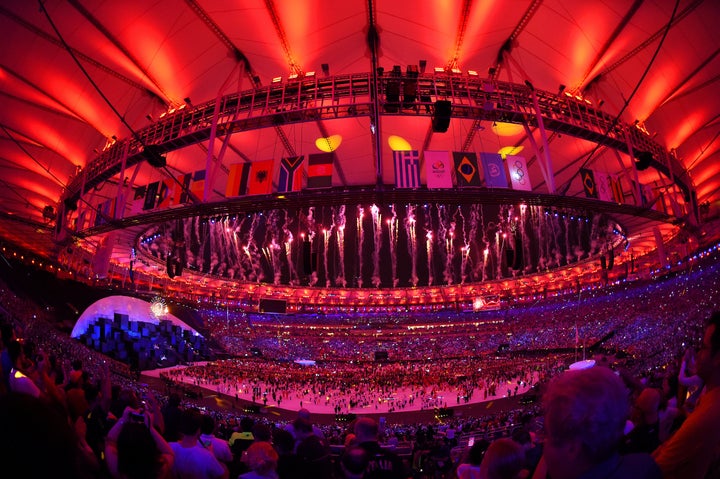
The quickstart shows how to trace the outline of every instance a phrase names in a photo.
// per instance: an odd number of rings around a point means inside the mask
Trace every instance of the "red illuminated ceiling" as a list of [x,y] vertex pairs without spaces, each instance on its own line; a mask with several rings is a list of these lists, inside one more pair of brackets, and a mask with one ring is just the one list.
[[[428,75],[438,67],[514,83],[530,82],[536,89],[554,93],[563,90],[585,99],[625,124],[639,123],[658,144],[676,154],[698,194],[698,204],[709,203],[711,215],[717,213],[720,190],[719,126],[720,96],[716,94],[720,71],[716,26],[720,18],[720,3],[709,1],[568,2],[564,1],[471,1],[413,2],[348,0],[228,2],[216,0],[100,2],[50,1],[5,2],[0,8],[0,25],[6,46],[0,52],[0,237],[47,255],[56,255],[60,249],[51,239],[52,223],[41,215],[46,205],[57,207],[67,185],[116,138],[123,140],[158,120],[169,109],[212,101],[219,97],[271,84],[273,78],[312,72],[321,75],[324,63],[332,76],[373,71],[372,56],[367,40],[371,20],[375,24],[379,42],[377,64],[386,70],[425,62]],[[373,184],[377,172],[375,156],[381,155],[384,177],[392,178],[392,156],[386,138],[398,134],[415,149],[459,151],[467,144],[470,152],[495,151],[508,146],[521,146],[529,164],[534,193],[547,194],[535,144],[542,144],[537,128],[505,136],[490,122],[453,118],[446,133],[432,133],[428,116],[385,116],[381,118],[379,152],[371,139],[369,117],[300,122],[236,133],[212,144],[207,140],[172,151],[167,158],[169,170],[178,174],[194,171],[215,160],[223,172],[230,164],[317,153],[316,138],[340,134],[334,186]],[[569,198],[585,196],[577,174],[580,166],[615,174],[630,165],[630,159],[571,135],[551,135],[548,145],[556,183]],[[93,206],[116,195],[121,182],[143,185],[163,179],[165,173],[146,164],[106,180],[86,198]],[[656,247],[655,231],[640,226],[630,233],[634,246],[645,251]],[[116,264],[127,265],[133,233],[121,236],[123,243],[113,253]],[[76,240],[82,247],[94,252],[102,237]],[[660,181],[654,169],[640,173],[642,183]],[[665,238],[675,233],[674,225],[659,225]]]

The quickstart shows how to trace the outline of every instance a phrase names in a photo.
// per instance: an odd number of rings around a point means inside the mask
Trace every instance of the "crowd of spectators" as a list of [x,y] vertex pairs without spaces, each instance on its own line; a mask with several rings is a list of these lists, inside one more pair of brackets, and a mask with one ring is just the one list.
[[[321,356],[333,318],[299,321],[297,347],[281,337],[283,348],[263,347],[263,357],[243,357],[188,367],[169,379],[189,381],[214,392],[231,393],[243,387],[277,399],[302,391],[310,404],[331,397],[331,406],[348,411],[350,392],[360,401],[376,402],[378,395],[433,396],[433,391],[456,389],[456,402],[484,394],[492,384],[543,384],[543,402],[483,416],[462,416],[421,423],[380,422],[362,415],[349,422],[314,424],[304,407],[294,421],[281,421],[270,415],[240,414],[150,388],[124,364],[96,352],[57,330],[50,310],[40,307],[7,284],[0,284],[3,380],[0,386],[0,426],[3,476],[20,471],[20,477],[135,478],[165,477],[322,478],[376,477],[449,479],[457,477],[576,479],[582,477],[704,477],[707,471],[718,472],[717,453],[720,442],[720,304],[720,262],[714,261],[680,275],[647,283],[616,286],[611,291],[486,314],[470,320],[447,316],[394,319],[378,333],[377,326],[353,328],[353,318],[344,319],[348,334]],[[239,325],[215,325],[213,335],[234,331],[254,348],[269,330],[253,320]],[[595,365],[587,369],[565,371],[580,351],[594,352]],[[378,348],[392,352],[388,363],[372,362],[367,356]],[[432,334],[435,344],[413,351],[424,335]],[[323,359],[311,368],[293,362],[302,357]],[[365,333],[383,340],[366,341]]]
[[286,362],[276,363],[256,358],[223,360],[166,370],[159,375],[166,380],[175,383],[188,383],[228,395],[275,407],[282,407],[283,403],[338,414],[363,412],[390,412],[444,408],[501,397],[508,397],[523,393],[558,369],[562,369],[566,361],[561,357],[554,356],[542,359],[506,358],[453,359],[422,362],[326,362],[312,366]]

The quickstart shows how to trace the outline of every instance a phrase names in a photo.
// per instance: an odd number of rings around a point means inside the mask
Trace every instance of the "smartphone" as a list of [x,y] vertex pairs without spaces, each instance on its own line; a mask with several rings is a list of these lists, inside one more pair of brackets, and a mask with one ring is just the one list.
[[145,417],[143,413],[139,413],[131,412],[129,416],[131,420],[135,422],[144,423],[145,419]]

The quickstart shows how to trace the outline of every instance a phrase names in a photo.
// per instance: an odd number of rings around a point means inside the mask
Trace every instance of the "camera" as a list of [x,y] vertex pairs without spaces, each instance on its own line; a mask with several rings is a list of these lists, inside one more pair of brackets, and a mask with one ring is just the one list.
[[140,412],[141,413],[131,412],[129,415],[130,420],[135,422],[144,423],[145,419],[144,413]]

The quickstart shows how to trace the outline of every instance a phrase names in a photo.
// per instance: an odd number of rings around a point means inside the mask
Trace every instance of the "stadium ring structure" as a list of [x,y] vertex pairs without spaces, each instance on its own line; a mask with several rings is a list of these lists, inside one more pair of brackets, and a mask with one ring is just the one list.
[[[373,72],[334,76],[304,75],[174,109],[128,138],[116,139],[72,179],[62,198],[55,235],[60,243],[70,234],[116,250],[124,247],[123,262],[111,262],[100,245],[87,266],[68,253],[64,265],[82,275],[101,277],[114,285],[191,300],[217,300],[257,311],[262,300],[284,301],[287,311],[349,309],[361,311],[480,307],[500,298],[520,300],[595,285],[632,275],[646,250],[633,254],[627,249],[632,233],[672,223],[676,231],[697,221],[695,192],[678,160],[637,125],[625,124],[581,96],[537,90],[528,82],[519,84],[449,72],[430,74],[377,69]],[[202,196],[187,194],[185,202],[141,211],[132,208],[134,168],[146,163],[165,172],[169,182],[188,172],[169,171],[165,159],[172,151],[205,142],[218,145],[233,134],[313,121],[324,132],[334,119],[358,118],[367,123],[367,139],[371,151],[361,175],[349,175],[333,151],[333,181],[329,188],[227,198],[218,190],[216,178],[228,173],[221,161],[209,154],[197,166],[207,174]],[[490,124],[514,124],[541,133],[526,167],[541,170],[544,182],[529,191],[492,187],[396,188],[392,162],[381,150],[382,121],[390,116],[437,118],[439,102],[450,102],[452,119],[470,123],[461,151],[470,151],[475,132]],[[557,185],[549,156],[553,139],[561,134],[583,139],[616,156],[624,201],[618,202],[566,194],[568,184]],[[115,175],[126,180],[116,187],[114,208],[90,225],[78,219],[96,191]],[[663,195],[649,203],[644,197],[637,177],[639,168],[656,170]],[[441,132],[429,126],[424,147],[419,149],[421,166],[431,136]],[[292,143],[279,131],[286,152],[293,152]],[[138,262],[156,272],[132,270]],[[233,233],[223,240],[223,231]]]

